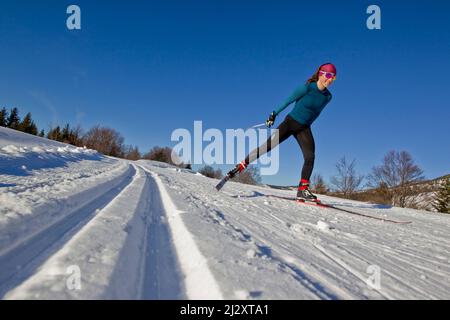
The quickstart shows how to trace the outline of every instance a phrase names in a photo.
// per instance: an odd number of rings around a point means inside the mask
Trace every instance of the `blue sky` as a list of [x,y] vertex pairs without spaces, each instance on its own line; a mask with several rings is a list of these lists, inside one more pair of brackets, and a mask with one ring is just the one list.
[[[0,5],[0,106],[17,107],[23,112],[31,111],[40,128],[47,129],[50,124],[81,124],[85,129],[97,124],[114,127],[124,135],[128,144],[138,145],[143,152],[156,145],[174,146],[169,137],[175,128],[193,129],[193,120],[202,120],[204,128],[245,128],[263,121],[298,85],[303,83],[321,63],[331,61],[338,67],[338,79],[330,90],[335,96],[312,127],[316,143],[316,171],[328,179],[335,171],[334,165],[340,157],[356,158],[358,171],[368,174],[374,165],[379,165],[385,153],[392,149],[409,151],[429,179],[450,173],[449,122],[450,116],[446,75],[450,74],[450,29],[448,25],[450,6],[448,1],[263,1],[250,0],[232,1],[75,1],[47,0],[39,1],[3,0]],[[294,185],[298,181],[303,160],[296,141],[292,138],[280,147],[281,168],[278,175],[262,178],[265,183]],[[66,27],[66,8],[71,4],[80,5],[82,13],[82,31],[69,31]],[[366,29],[366,9],[372,3],[381,7],[382,30]],[[288,112],[289,108],[277,120],[278,124]],[[225,171],[229,165],[220,167]]]

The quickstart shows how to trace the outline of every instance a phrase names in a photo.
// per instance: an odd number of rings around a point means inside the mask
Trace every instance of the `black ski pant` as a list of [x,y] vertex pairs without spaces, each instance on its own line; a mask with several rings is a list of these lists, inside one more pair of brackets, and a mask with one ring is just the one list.
[[297,141],[303,153],[304,162],[301,174],[301,178],[309,181],[313,170],[315,158],[315,143],[310,126],[301,124],[294,119],[288,114],[285,119],[278,127],[278,140],[276,136],[277,133],[273,134],[265,143],[251,152],[249,154],[245,159],[245,163],[248,164],[259,158],[262,155],[271,150],[284,141],[289,137],[293,135]]

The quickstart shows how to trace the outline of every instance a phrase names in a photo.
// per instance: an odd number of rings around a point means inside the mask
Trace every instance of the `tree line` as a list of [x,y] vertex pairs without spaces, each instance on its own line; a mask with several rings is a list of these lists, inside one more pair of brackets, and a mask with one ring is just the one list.
[[136,147],[124,144],[124,139],[122,135],[114,129],[97,125],[85,132],[80,126],[71,127],[68,123],[63,126],[58,125],[49,127],[46,135],[43,129],[39,130],[30,112],[21,120],[18,108],[13,108],[9,111],[3,107],[0,111],[0,126],[16,130],[30,134],[73,145],[79,147],[85,147],[96,150],[101,153],[111,156],[134,160],[138,160],[141,156],[139,151]]
[[[113,128],[97,125],[86,131],[79,125],[74,127],[67,123],[63,126],[58,125],[50,127],[46,134],[43,129],[39,131],[31,113],[27,113],[25,117],[21,120],[18,108],[13,108],[9,110],[3,107],[0,111],[0,126],[16,130],[30,134],[73,145],[79,147],[84,147],[95,150],[105,155],[131,160],[145,159],[165,162],[173,164],[172,157],[172,148],[155,146],[146,153],[142,154],[137,146],[125,144],[125,140],[122,134]],[[190,164],[181,164],[179,166],[185,168],[190,168]]]
[[[434,209],[439,212],[450,213],[450,178],[447,176],[443,181],[437,185],[430,183],[425,183],[425,178],[423,174],[423,170],[415,163],[411,154],[406,151],[399,151],[391,150],[385,154],[380,165],[374,166],[369,174],[365,175],[357,172],[355,158],[351,161],[343,157],[337,161],[335,174],[330,178],[330,185],[326,184],[323,176],[319,174],[315,174],[312,179],[312,190],[321,194],[328,194],[355,200],[366,201],[401,207],[419,208],[421,203],[425,201],[430,201]],[[426,193],[434,193],[434,196],[430,198],[423,198]]]
[[[19,116],[19,112],[17,108],[13,108],[8,112],[6,108],[3,107],[0,111],[0,126],[9,128],[31,134],[38,135],[38,129],[35,123],[32,119],[31,113],[27,113],[25,117],[21,120]],[[43,132],[41,132],[41,136],[43,136]]]

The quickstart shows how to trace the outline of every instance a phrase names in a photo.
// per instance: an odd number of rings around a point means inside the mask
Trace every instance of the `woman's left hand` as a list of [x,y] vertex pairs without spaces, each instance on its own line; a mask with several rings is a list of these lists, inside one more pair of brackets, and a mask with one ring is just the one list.
[[274,124],[276,117],[275,111],[273,111],[270,115],[268,119],[267,121],[266,119],[266,126],[269,128]]

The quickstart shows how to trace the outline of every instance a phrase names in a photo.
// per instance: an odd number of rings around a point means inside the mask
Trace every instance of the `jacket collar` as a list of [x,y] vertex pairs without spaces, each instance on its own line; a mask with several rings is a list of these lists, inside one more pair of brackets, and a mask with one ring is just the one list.
[[312,88],[321,93],[325,95],[329,95],[330,93],[328,89],[326,88],[323,90],[319,90],[318,85],[317,87],[317,82],[312,82]]

